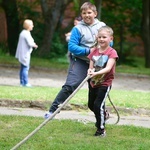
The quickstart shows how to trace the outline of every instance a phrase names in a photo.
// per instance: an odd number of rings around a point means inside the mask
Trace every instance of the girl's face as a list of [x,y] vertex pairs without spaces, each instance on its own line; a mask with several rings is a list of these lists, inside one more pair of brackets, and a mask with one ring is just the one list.
[[109,35],[111,34],[107,32],[108,31],[103,30],[99,32],[98,35],[98,44],[99,44],[101,48],[105,48],[109,46],[110,42],[113,40],[113,36]]
[[94,19],[97,15],[97,13],[90,9],[85,9],[87,10],[82,10],[81,15],[83,20],[86,24],[91,25],[94,23]]

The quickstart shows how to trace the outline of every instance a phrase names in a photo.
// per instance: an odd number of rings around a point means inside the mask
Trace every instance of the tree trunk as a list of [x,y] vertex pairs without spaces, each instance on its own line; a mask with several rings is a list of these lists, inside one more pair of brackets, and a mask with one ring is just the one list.
[[7,28],[8,40],[8,46],[10,55],[15,55],[18,39],[19,33],[19,21],[18,16],[17,5],[16,0],[3,0],[2,2],[2,6],[5,12],[7,24]]
[[95,5],[97,8],[97,13],[98,13],[97,17],[100,21],[101,19],[101,10],[102,0],[95,0]]
[[63,8],[66,1],[60,0],[41,0],[41,4],[42,10],[43,15],[45,24],[45,29],[44,36],[41,48],[39,50],[39,55],[42,56],[48,56],[50,53],[50,47],[53,36],[54,33],[60,18],[62,11]]
[[143,0],[143,11],[142,26],[142,36],[144,44],[145,56],[145,66],[146,68],[150,68],[150,13],[149,9],[150,5],[150,1],[148,0]]

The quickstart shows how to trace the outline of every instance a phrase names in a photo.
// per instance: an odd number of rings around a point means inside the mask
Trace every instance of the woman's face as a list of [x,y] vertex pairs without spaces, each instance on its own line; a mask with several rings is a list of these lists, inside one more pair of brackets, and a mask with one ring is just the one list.
[[31,23],[30,21],[28,28],[29,31],[32,31],[34,26],[32,21]]

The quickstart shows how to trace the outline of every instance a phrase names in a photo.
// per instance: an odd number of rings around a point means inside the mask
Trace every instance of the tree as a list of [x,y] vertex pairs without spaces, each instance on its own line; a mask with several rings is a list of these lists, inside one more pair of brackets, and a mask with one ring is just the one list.
[[[136,37],[140,37],[141,20],[142,16],[142,1],[140,0],[133,1],[127,0],[116,0],[112,1],[103,1],[102,6],[102,12],[101,17],[102,15],[102,21],[106,22],[105,23],[113,28],[115,34],[114,43],[114,48],[117,49],[119,56],[119,63],[128,63],[128,64],[133,62],[133,59],[131,58],[133,55],[133,51],[140,51],[140,49],[138,49],[138,42],[134,40]],[[129,59],[131,60],[129,63]],[[132,39],[132,43],[131,41]]]
[[42,12],[44,20],[45,28],[43,41],[41,47],[39,51],[40,51],[40,55],[46,56],[50,54],[50,47],[54,33],[55,33],[55,30],[62,14],[64,9],[65,4],[69,3],[71,0],[41,0],[41,4]]
[[19,21],[18,17],[17,4],[16,0],[2,0],[1,3],[1,5],[5,12],[7,24],[8,41],[8,46],[10,55],[14,55],[16,51],[17,41],[18,41],[19,29]]
[[145,56],[145,67],[150,68],[150,10],[149,12],[150,1],[148,0],[143,0],[143,10],[142,25],[142,36],[144,44]]
[[97,17],[100,21],[101,17],[101,10],[102,0],[95,0],[95,6],[96,4],[98,14]]
[[[39,48],[36,54],[40,52],[39,54],[48,56],[55,50],[58,55],[58,50],[64,50],[61,46],[65,44],[62,41],[62,37],[65,31],[61,27],[61,22],[63,18],[64,11],[69,2],[74,2],[76,9],[74,10],[79,12],[80,7],[84,2],[89,1],[95,4],[97,8],[98,12],[98,18],[105,22],[105,23],[113,28],[115,33],[115,37],[114,46],[119,52],[122,57],[119,58],[131,56],[133,50],[138,50],[137,47],[135,49],[135,45],[137,42],[133,43],[127,38],[131,37],[133,38],[140,35],[140,31],[141,19],[142,17],[142,33],[141,33],[144,45],[145,53],[145,66],[150,68],[150,54],[149,35],[150,37],[149,30],[150,27],[149,22],[149,0],[135,0],[137,1],[123,0],[106,1],[98,0],[39,0],[35,0],[33,1],[39,4],[35,5],[32,1],[32,8],[31,5],[31,1],[25,0],[21,1],[17,0],[0,0],[0,4],[4,10],[6,15],[7,25],[8,41],[7,41],[9,49],[10,54],[13,55],[15,54],[18,37],[20,31],[19,28],[19,22],[21,23],[24,18],[28,17],[32,19],[35,23],[36,30],[32,32],[39,46]],[[41,5],[42,13],[39,10],[38,14],[34,12],[36,7]],[[142,14],[142,1],[143,3],[143,17]],[[60,40],[54,40],[56,36]],[[100,12],[102,7],[102,13]],[[44,16],[41,18],[41,14]]]

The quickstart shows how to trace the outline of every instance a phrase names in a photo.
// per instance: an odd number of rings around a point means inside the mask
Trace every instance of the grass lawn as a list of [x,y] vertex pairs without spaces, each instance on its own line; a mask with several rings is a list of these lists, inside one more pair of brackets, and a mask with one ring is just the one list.
[[[147,75],[150,76],[150,68],[145,68],[144,65],[144,58],[142,57],[133,57],[132,55],[132,58],[128,58],[127,62],[129,63],[127,64],[118,64],[117,62],[116,72],[122,73],[137,74]],[[34,67],[40,67],[49,68],[57,70],[64,69],[66,70],[68,67],[68,61],[66,57],[67,56],[64,56],[61,58],[46,59],[34,57],[32,56],[31,62],[31,66]],[[0,53],[0,64],[11,65],[19,65],[18,61],[15,58],[15,57]]]
[[[55,119],[51,121],[34,135],[19,148],[19,150],[40,150],[38,149],[45,150],[100,150],[98,149],[105,150],[144,150],[149,149],[150,145],[149,140],[150,138],[149,129],[140,127],[128,126],[110,125],[106,125],[107,135],[105,138],[95,137],[92,135],[95,133],[96,129],[93,123],[84,124],[80,122],[73,120],[55,120]],[[41,123],[43,122],[43,118],[33,117],[9,116],[0,116],[0,150],[7,150],[13,147],[27,136],[31,132]]]
[[[1,97],[0,98],[2,99],[15,100],[13,101],[17,100],[24,101],[22,100],[31,101],[50,101],[52,102],[55,97],[60,89],[60,88],[41,87],[27,88],[8,86],[0,86],[0,88],[1,94],[0,92]],[[150,92],[128,91],[130,90],[112,90],[110,93],[111,98],[113,102],[116,106],[128,108],[141,108],[150,109],[150,105],[149,101],[150,97]],[[81,89],[70,101],[69,103],[86,106],[87,105],[88,93],[87,89]],[[111,105],[107,99],[107,106],[109,106]],[[140,96],[140,101],[139,99]]]
[[[23,150],[86,150],[144,150],[149,149],[150,145],[149,143],[150,135],[149,129],[140,127],[111,125],[106,125],[107,135],[105,138],[94,137],[93,135],[96,129],[93,123],[84,124],[75,120],[55,120],[55,119],[51,121],[29,140],[18,149]],[[10,116],[0,115],[0,150],[6,150],[10,149],[23,139],[30,133],[38,126],[43,122],[43,118],[34,117],[16,116]],[[16,87],[8,86],[0,86],[0,99],[18,100],[23,101],[23,100],[32,101],[53,101],[60,88],[41,87],[27,88]],[[150,105],[149,101],[150,97],[150,92],[141,92],[122,90],[112,90],[110,94],[112,100],[115,105],[120,107],[137,108],[143,108],[150,109]],[[62,69],[66,69],[68,66],[67,58],[51,60],[38,58],[33,57],[31,61],[32,66],[49,68]],[[140,58],[135,60],[135,64],[131,66],[127,65],[123,65],[117,66],[117,72],[126,73],[141,74],[150,75],[149,69],[144,68],[144,60]],[[73,97],[70,103],[77,104],[87,105],[87,89],[82,89]],[[11,65],[18,65],[18,61],[13,57],[5,55],[0,55],[0,64]],[[110,104],[107,99],[107,103],[108,107]]]

